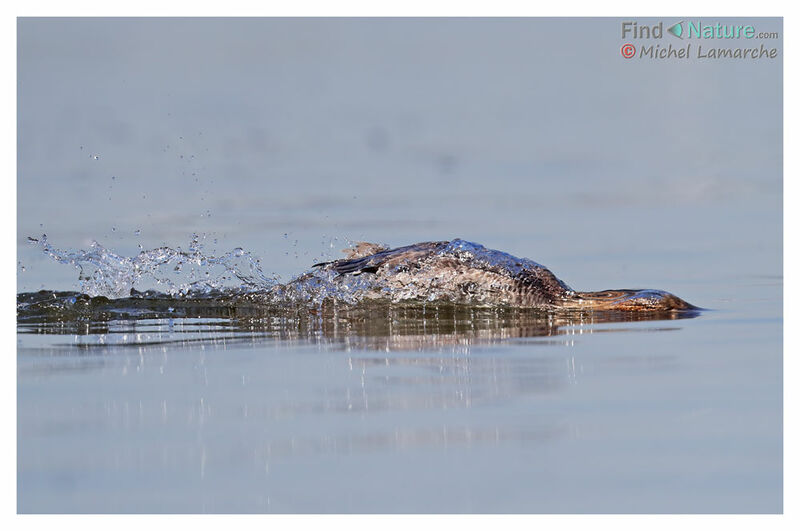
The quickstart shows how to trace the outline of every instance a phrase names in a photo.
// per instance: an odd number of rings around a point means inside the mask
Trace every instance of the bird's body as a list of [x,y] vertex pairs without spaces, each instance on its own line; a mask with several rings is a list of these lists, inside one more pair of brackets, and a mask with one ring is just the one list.
[[473,243],[457,239],[450,241],[423,242],[403,247],[391,249],[376,244],[360,243],[347,251],[348,258],[316,265],[323,271],[335,272],[339,277],[370,276],[372,286],[370,298],[388,297],[392,300],[446,301],[456,303],[553,309],[572,309],[634,311],[668,311],[691,310],[697,308],[670,293],[658,290],[611,290],[596,292],[578,292],[573,290],[545,267],[529,259],[520,258]]

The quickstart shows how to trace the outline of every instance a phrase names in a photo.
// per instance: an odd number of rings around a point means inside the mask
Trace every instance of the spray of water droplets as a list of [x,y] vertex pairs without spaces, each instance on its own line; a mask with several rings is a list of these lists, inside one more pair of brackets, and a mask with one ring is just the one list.
[[40,247],[43,252],[59,263],[72,265],[78,269],[81,292],[93,297],[98,296],[117,298],[129,296],[132,289],[143,289],[153,285],[159,290],[173,296],[196,295],[227,288],[238,288],[250,291],[268,290],[277,285],[277,278],[265,275],[257,258],[241,248],[236,248],[218,257],[206,252],[199,236],[194,234],[187,249],[166,247],[144,250],[132,257],[120,256],[95,241],[87,250],[63,250],[52,247],[45,234],[38,238],[29,238],[30,242]]
[[454,240],[441,246],[429,257],[419,260],[411,277],[397,266],[385,275],[343,275],[328,267],[315,267],[284,284],[275,277],[265,275],[257,258],[239,247],[217,257],[205,250],[199,238],[195,233],[187,249],[166,247],[144,250],[131,257],[122,256],[94,241],[88,250],[68,251],[57,249],[48,242],[46,236],[30,240],[57,262],[72,265],[78,269],[81,292],[91,297],[103,296],[112,299],[126,298],[137,292],[153,290],[152,297],[167,296],[186,298],[217,298],[221,302],[235,296],[257,304],[281,304],[319,306],[328,300],[350,304],[379,300],[396,303],[441,302],[484,304],[491,302],[481,290],[465,291],[448,279],[437,266],[440,257],[462,261],[479,268],[503,271],[510,276],[517,275],[524,269],[535,269],[543,267],[530,260],[522,259],[463,240]]

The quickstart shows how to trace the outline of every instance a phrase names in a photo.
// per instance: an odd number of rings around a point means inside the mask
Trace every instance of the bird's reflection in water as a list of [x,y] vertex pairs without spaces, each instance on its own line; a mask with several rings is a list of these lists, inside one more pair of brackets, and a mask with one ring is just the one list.
[[[698,311],[640,312],[613,312],[547,311],[511,308],[483,308],[453,305],[432,305],[364,304],[356,306],[326,304],[320,307],[273,307],[243,304],[239,300],[223,301],[127,298],[112,300],[103,298],[87,299],[83,305],[75,304],[75,296],[68,292],[41,292],[35,295],[50,304],[67,300],[72,302],[45,307],[35,300],[18,302],[18,329],[21,334],[75,335],[75,342],[71,345],[80,348],[127,346],[146,347],[168,345],[172,348],[189,348],[198,343],[210,343],[223,347],[263,341],[308,342],[353,350],[418,351],[443,349],[457,350],[522,338],[549,338],[536,340],[557,344],[569,344],[569,335],[595,332],[594,325],[649,321],[669,321],[697,317]],[[665,330],[664,325],[635,329],[636,331]],[[628,331],[632,328],[602,328],[606,331]]]
[[[101,410],[113,426],[135,430],[125,412],[139,410],[140,423],[197,425],[205,430],[216,423],[220,430],[240,429],[252,449],[253,465],[264,466],[280,456],[333,452],[352,453],[390,449],[495,444],[511,441],[542,441],[560,437],[577,429],[563,414],[520,407],[520,403],[538,396],[553,395],[580,381],[580,364],[575,361],[576,338],[589,334],[677,330],[678,319],[694,317],[693,313],[550,313],[506,308],[376,305],[353,307],[329,305],[317,309],[196,306],[140,307],[122,301],[107,301],[79,319],[65,319],[63,315],[22,316],[17,324],[21,335],[33,334],[47,341],[44,348],[28,352],[34,360],[20,368],[20,375],[81,369],[89,373],[105,372],[130,378],[158,372],[168,378],[190,364],[201,398],[187,403],[185,389],[174,389],[165,382],[160,393],[137,401],[112,395]],[[218,358],[210,366],[207,353],[212,350],[260,350],[264,355],[247,357],[247,366],[233,365],[232,359]],[[241,385],[234,388],[209,388],[212,374],[241,369]],[[204,461],[223,450],[205,446],[168,458],[178,462],[202,453]],[[311,345],[326,356],[294,355]]]

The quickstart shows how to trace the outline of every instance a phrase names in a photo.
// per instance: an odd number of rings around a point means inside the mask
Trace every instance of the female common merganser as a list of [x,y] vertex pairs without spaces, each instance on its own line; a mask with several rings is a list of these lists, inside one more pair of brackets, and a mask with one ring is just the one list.
[[376,244],[361,242],[351,249],[345,250],[349,256],[344,259],[316,264],[313,272],[300,277],[296,281],[307,280],[310,275],[326,272],[335,272],[336,278],[369,277],[367,299],[386,298],[394,300],[446,301],[456,303],[554,309],[621,311],[670,311],[693,310],[699,309],[670,293],[658,290],[624,289],[593,292],[574,291],[545,267],[531,260],[514,256],[459,239],[450,241],[424,242],[392,249]]

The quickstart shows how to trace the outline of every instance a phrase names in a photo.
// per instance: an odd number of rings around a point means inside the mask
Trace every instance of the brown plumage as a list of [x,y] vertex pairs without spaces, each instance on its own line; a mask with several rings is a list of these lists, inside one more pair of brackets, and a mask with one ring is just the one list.
[[345,276],[372,275],[383,293],[388,292],[393,300],[442,300],[458,303],[523,307],[626,311],[665,311],[698,309],[670,293],[658,290],[611,290],[596,292],[575,292],[545,267],[528,259],[522,259],[463,240],[445,241],[423,242],[393,249],[380,245],[360,242],[352,249],[346,251],[348,258],[315,265]]

